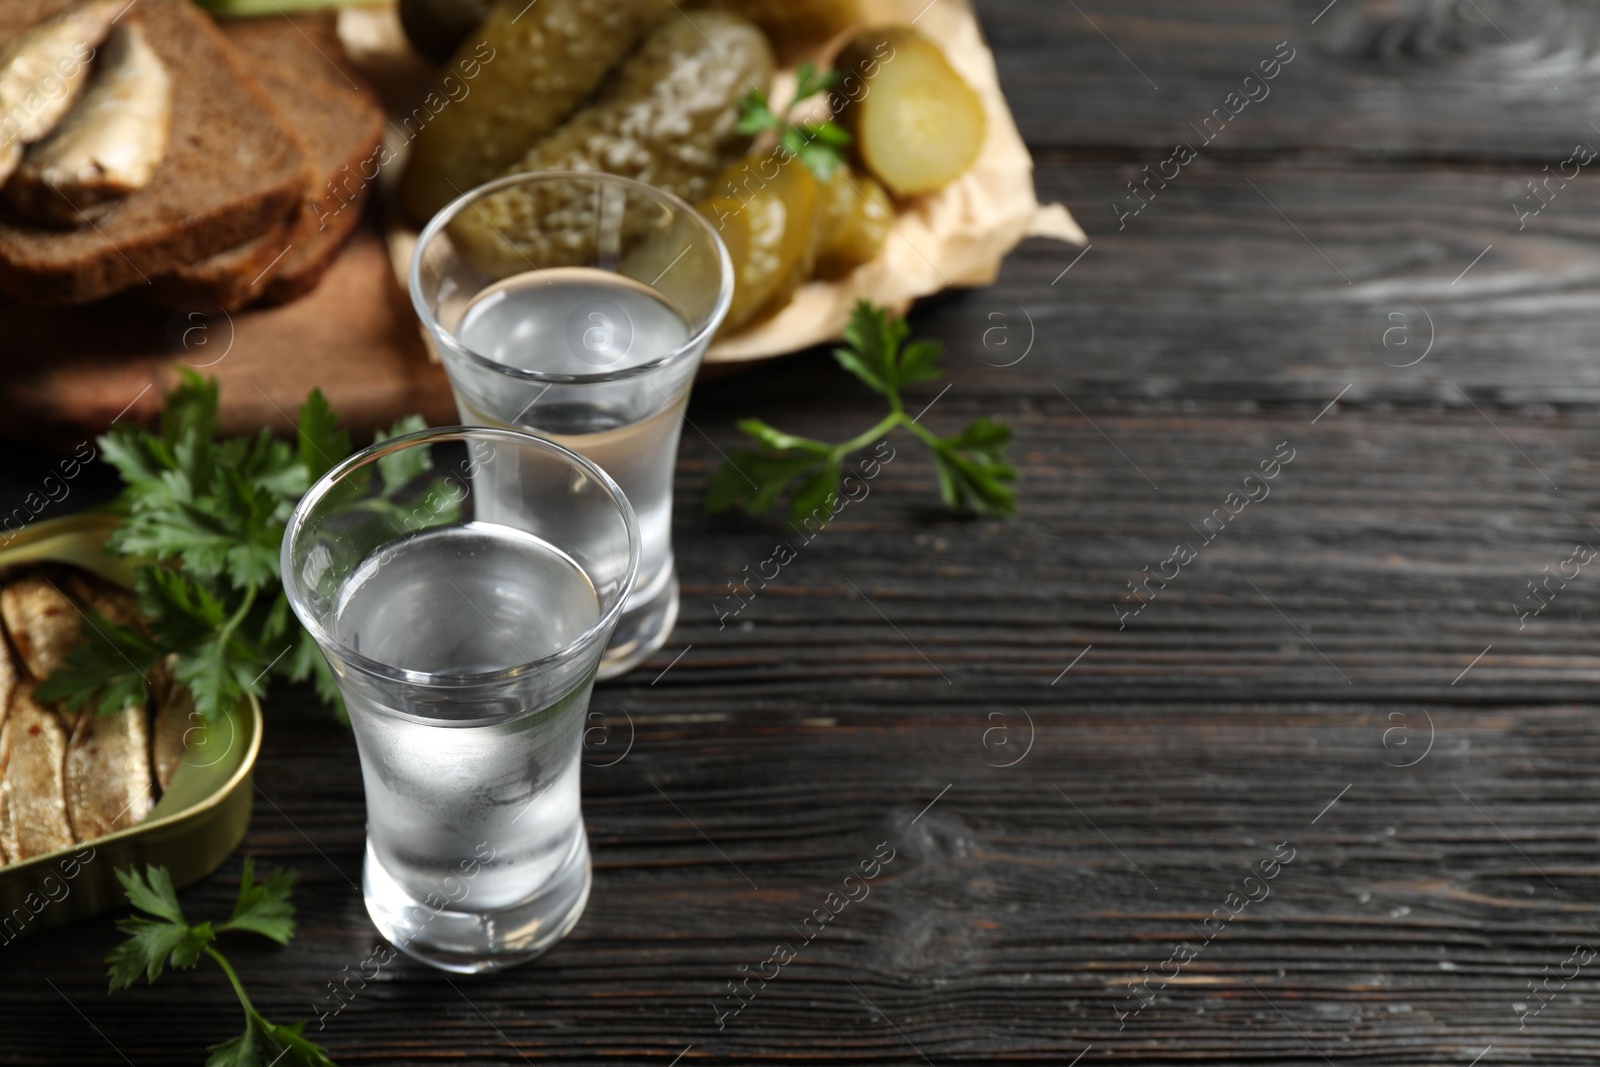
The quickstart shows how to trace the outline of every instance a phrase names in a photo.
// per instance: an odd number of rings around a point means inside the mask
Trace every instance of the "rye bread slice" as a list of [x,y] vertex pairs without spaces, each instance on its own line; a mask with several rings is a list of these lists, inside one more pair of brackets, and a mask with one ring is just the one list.
[[280,263],[285,260],[299,233],[300,212],[295,212],[266,233],[232,248],[179,268],[170,274],[154,278],[148,289],[140,288],[140,295],[158,306],[173,309],[181,308],[236,310],[255,300],[265,289]]
[[302,220],[293,246],[273,272],[262,296],[263,303],[285,303],[313,290],[360,221],[365,200],[377,177],[386,117],[375,96],[355,77],[336,31],[336,21],[330,12],[288,17],[224,21],[225,34],[246,57],[310,148],[318,178],[302,210]]
[[[187,0],[136,0],[124,18],[138,17],[174,81],[172,128],[167,154],[150,185],[127,198],[97,223],[69,230],[46,228],[0,205],[0,287],[20,300],[40,304],[82,304],[139,284],[262,235],[286,219],[305,193],[309,160],[297,137],[242,67],[238,55],[214,23]],[[0,6],[0,40],[70,7],[77,0],[8,0]]]
[[[156,279],[149,297],[165,307],[215,306],[231,312],[261,297],[268,303],[284,303],[313,289],[362,217],[361,201],[370,182],[358,182],[353,192],[341,180],[345,174],[361,174],[363,163],[375,168],[375,152],[383,133],[384,113],[372,97],[313,77],[311,70],[294,70],[252,54],[248,45],[239,48],[254,76],[304,142],[313,161],[305,195],[290,219],[271,233]],[[328,64],[304,41],[294,49],[310,58],[303,65],[311,69]],[[299,32],[282,19],[272,19],[270,23],[299,40]],[[270,40],[272,35],[256,33],[249,40]],[[222,24],[231,39],[232,22]],[[274,54],[293,55],[288,49]]]
[[364,82],[351,61],[337,32],[337,14],[331,10],[224,20],[219,24],[232,44],[241,52],[255,59],[268,61],[316,82],[355,92],[367,93]]

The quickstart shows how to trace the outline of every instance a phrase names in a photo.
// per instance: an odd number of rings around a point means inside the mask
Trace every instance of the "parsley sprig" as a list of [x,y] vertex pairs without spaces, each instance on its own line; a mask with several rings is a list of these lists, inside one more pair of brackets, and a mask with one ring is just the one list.
[[300,1036],[304,1023],[277,1025],[265,1018],[252,1004],[234,968],[213,944],[218,934],[229,932],[253,932],[286,946],[294,935],[294,908],[289,899],[297,876],[291,871],[277,870],[255,883],[252,859],[246,858],[238,897],[230,919],[214,925],[208,922],[190,926],[184,916],[167,870],[151,864],[143,876],[136,871],[115,871],[133,907],[153,918],[136,915],[119,921],[116,928],[130,936],[107,955],[111,992],[131,987],[141,974],[152,984],[167,965],[177,969],[192,969],[203,955],[210,957],[223,969],[245,1013],[245,1032],[222,1044],[211,1047],[206,1067],[259,1067],[266,1064],[280,1064],[284,1067],[336,1067],[323,1048]]
[[820,181],[827,183],[844,163],[843,151],[852,143],[852,136],[840,126],[830,121],[795,125],[785,115],[803,100],[833,88],[842,79],[838,71],[821,73],[813,63],[805,62],[798,67],[796,92],[787,109],[781,114],[772,109],[765,94],[753,88],[740,102],[740,119],[737,128],[740,133],[752,136],[771,130],[780,131],[779,143],[811,170]]
[[[257,434],[217,441],[218,385],[186,370],[179,386],[167,397],[157,433],[120,425],[98,439],[104,458],[120,472],[126,488],[114,507],[123,517],[108,540],[107,549],[136,558],[136,590],[146,622],[137,627],[117,625],[95,613],[64,665],[38,687],[37,698],[76,709],[95,701],[105,715],[145,698],[147,673],[170,656],[175,678],[193,693],[197,711],[213,721],[248,694],[262,696],[269,673],[300,682],[311,677],[323,699],[343,711],[332,673],[315,643],[290,610],[280,582],[280,544],[293,506],[315,481],[351,452],[350,441],[320,391],[312,391],[301,408],[294,444],[276,438],[265,428]],[[399,420],[383,438],[425,428],[418,415]]]
[[737,450],[710,480],[707,507],[714,512],[739,507],[752,514],[765,513],[787,494],[792,518],[800,520],[827,506],[829,497],[838,488],[844,458],[902,426],[930,447],[936,464],[942,498],[947,506],[987,515],[1015,515],[1015,470],[1004,458],[1012,435],[1008,425],[988,418],[977,419],[952,437],[939,437],[905,412],[900,392],[902,386],[939,379],[943,346],[932,339],[907,342],[909,328],[904,321],[865,301],[859,301],[844,334],[849,347],[833,351],[838,364],[887,399],[891,411],[882,421],[860,434],[836,445],[786,433],[754,418],[739,421],[740,430],[763,446],[758,450]]

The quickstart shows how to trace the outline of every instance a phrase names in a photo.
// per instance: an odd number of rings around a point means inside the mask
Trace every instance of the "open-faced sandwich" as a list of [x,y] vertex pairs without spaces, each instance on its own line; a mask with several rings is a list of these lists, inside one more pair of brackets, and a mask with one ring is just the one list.
[[0,288],[14,300],[37,305],[80,305],[131,289],[168,307],[199,303],[231,309],[259,300],[286,301],[314,287],[361,214],[348,203],[366,192],[341,181],[351,164],[371,156],[383,134],[384,115],[374,98],[338,65],[338,38],[324,30],[324,49],[306,47],[306,27],[286,18],[218,24],[187,0],[8,0],[0,9]]

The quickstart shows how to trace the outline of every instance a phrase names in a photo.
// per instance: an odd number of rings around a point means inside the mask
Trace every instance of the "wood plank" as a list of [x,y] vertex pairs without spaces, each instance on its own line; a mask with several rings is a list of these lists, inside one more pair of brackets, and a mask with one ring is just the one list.
[[[1463,1063],[1492,1043],[1501,1059],[1580,1064],[1597,1012],[1585,976],[1519,1033],[1514,1010],[1527,979],[1596,937],[1587,922],[1597,898],[1589,769],[1600,754],[1584,708],[1505,705],[1466,709],[1430,705],[1438,738],[1420,763],[1383,739],[1398,714],[1422,728],[1417,705],[1382,703],[1337,715],[1321,705],[1097,704],[1056,692],[1036,703],[1034,747],[1010,769],[983,737],[994,724],[981,697],[963,709],[841,710],[808,725],[804,698],[762,706],[728,688],[713,721],[684,721],[676,700],[603,689],[594,706],[620,724],[625,706],[635,726],[634,748],[621,763],[585,771],[586,813],[596,849],[596,892],[572,938],[540,963],[489,979],[452,981],[404,960],[387,967],[318,1032],[342,1062],[427,1063],[445,1055],[489,1062],[571,1062],[595,1054],[664,1063],[692,1044],[693,1059],[898,1063],[975,1061],[992,1056],[1063,1063],[1091,1043],[1095,1059],[1152,1063],[1323,1062],[1311,1046],[1338,1062]],[[269,1017],[299,1018],[377,943],[351,887],[361,852],[360,786],[350,736],[322,715],[278,700],[258,781],[262,792],[245,852],[301,869],[301,935],[288,950],[236,948],[253,995]],[[152,1062],[232,1033],[231,997],[205,974],[164,975],[157,987],[104,998],[93,962],[116,938],[106,921],[16,943],[8,960],[7,1001],[32,1021],[10,1032],[0,1063],[59,1058],[95,1063]],[[1130,979],[1159,967],[1283,840],[1295,850],[1260,903],[1247,905],[1147,1009],[1118,1029]],[[896,851],[869,893],[802,947],[793,927],[883,841]],[[720,1031],[709,1002],[784,940],[801,951]],[[225,911],[237,886],[237,865],[183,897],[193,915]],[[149,1025],[171,1011],[194,1021],[181,1035]],[[42,977],[54,979],[105,1036],[93,1033]]]
[[[724,625],[730,588],[793,534],[779,521],[702,515],[703,488],[747,415],[830,440],[872,424],[882,404],[816,352],[698,389],[680,456],[675,537],[685,603],[671,646],[594,699],[607,731],[583,778],[597,878],[588,913],[571,938],[541,962],[486,980],[451,980],[403,960],[387,967],[318,1031],[317,1007],[379,944],[358,896],[364,805],[352,739],[300,690],[273,696],[247,855],[300,870],[301,935],[286,949],[228,941],[258,1007],[275,1020],[305,1019],[339,1062],[937,1063],[1348,1064],[1589,1063],[1600,1021],[1590,966],[1520,1030],[1517,1003],[1596,932],[1594,595],[1587,565],[1522,624],[1529,585],[1599,538],[1594,459],[1595,207],[1584,174],[1519,231],[1512,197],[1586,133],[1593,8],[1340,0],[1312,27],[1326,0],[1211,3],[979,0],[1008,93],[1038,157],[1041,199],[1065,199],[1096,245],[1063,276],[1076,251],[1032,242],[1011,259],[997,288],[928,301],[912,326],[946,342],[948,380],[911,391],[936,433],[991,414],[1016,426],[1022,515],[1009,523],[956,519],[937,509],[928,458],[907,441],[855,502]],[[1,1064],[188,1062],[237,1031],[237,1008],[213,971],[182,972],[108,998],[100,959],[117,939],[109,917],[12,943],[0,969]],[[1252,105],[1120,232],[1108,205],[1286,35],[1299,50],[1266,101]],[[897,850],[881,877],[720,1030],[712,1007],[882,842]],[[1170,554],[1284,440],[1295,458],[1122,630],[1116,597]],[[1295,859],[1135,1017],[1128,983],[1160,967],[1284,840]],[[1416,304],[1434,316],[1436,346],[1412,367],[1371,335]],[[237,888],[239,860],[182,898],[194,918],[226,914]],[[0,506],[22,502],[51,457],[25,453],[0,478]],[[1476,21],[1475,6],[1509,33],[1560,91]],[[110,488],[85,476],[68,502],[75,507]],[[1379,19],[1436,18],[1361,38]],[[1155,92],[1083,15],[1161,85]]]
[[[692,511],[719,456],[691,432],[681,461],[677,541],[685,598],[675,645],[696,647],[652,689],[686,687],[691,701],[735,682],[778,695],[821,687],[841,706],[961,703],[963,685],[1005,702],[1026,704],[1085,647],[1095,645],[1064,683],[1085,699],[1328,699],[1587,700],[1600,667],[1591,646],[1596,591],[1580,576],[1540,591],[1549,606],[1521,621],[1517,612],[1538,606],[1527,586],[1561,570],[1577,543],[1599,544],[1587,417],[1460,410],[1274,409],[1248,403],[1072,402],[1045,387],[1028,397],[987,397],[958,371],[955,385],[923,420],[938,433],[985,414],[1009,418],[1017,428],[1021,517],[1011,524],[947,518],[931,508],[934,474],[921,448],[902,443],[861,503],[848,506],[827,532],[804,544],[777,521],[720,520],[708,526]],[[714,434],[729,407],[803,434],[831,437],[871,416],[850,414],[819,363],[809,388],[798,365],[744,399],[705,390],[695,424]],[[1197,528],[1286,440],[1296,455],[1255,503],[1208,541]],[[1180,540],[1197,548],[1199,557],[1120,630],[1118,613],[1135,607],[1126,583],[1160,570]],[[796,558],[721,631],[718,614],[738,607],[727,583],[746,582],[782,538],[799,548]],[[1495,647],[1455,686],[1457,675],[1492,643]]]
[[[1199,4],[1176,0],[1084,0],[1068,5],[1043,0],[979,0],[980,15],[1023,136],[1035,149],[1063,147],[1141,157],[1183,141],[1212,155],[1310,152],[1325,157],[1520,161],[1554,168],[1580,140],[1600,145],[1590,121],[1599,12],[1579,0],[1551,0],[1541,3],[1441,3],[1424,0],[1269,0]],[[1245,79],[1278,53],[1281,41],[1293,57],[1272,80],[1247,87],[1259,102],[1244,101]]]
[[1125,184],[1136,172],[1124,167],[1049,157],[1037,169],[1040,199],[1066,201],[1091,235],[1090,251],[1031,241],[1009,259],[998,288],[927,303],[916,321],[921,330],[943,339],[973,388],[995,397],[1063,389],[1075,398],[1113,396],[1130,401],[1295,403],[1314,413],[1349,385],[1343,402],[1462,409],[1479,406],[1591,405],[1600,399],[1600,369],[1591,340],[1600,322],[1599,186],[1574,182],[1520,232],[1510,205],[1521,170],[1418,167],[1352,169],[1301,163],[1197,165],[1184,171],[1119,230],[1110,205],[1135,203]]
[[155,424],[163,396],[186,370],[217,378],[224,388],[220,417],[224,433],[249,433],[264,427],[291,434],[298,407],[312,388],[321,388],[349,426],[363,437],[408,411],[421,411],[436,423],[455,420],[455,408],[442,367],[429,362],[406,297],[397,284],[380,235],[360,229],[314,292],[286,306],[228,312],[198,305],[170,312],[150,306],[133,294],[84,308],[44,309],[0,306],[0,434],[13,439],[48,441],[68,451],[118,419]]

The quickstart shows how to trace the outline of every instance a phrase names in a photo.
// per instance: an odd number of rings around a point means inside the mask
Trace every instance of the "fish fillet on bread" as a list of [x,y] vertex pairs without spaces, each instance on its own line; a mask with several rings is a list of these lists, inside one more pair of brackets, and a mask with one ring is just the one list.
[[[170,130],[163,156],[149,184],[123,198],[96,220],[68,228],[38,222],[8,204],[0,204],[0,289],[19,301],[44,305],[82,304],[131,288],[264,235],[300,209],[310,180],[310,153],[216,24],[189,0],[136,0],[122,17],[136,20],[172,82]],[[0,6],[0,41],[9,40],[33,26],[73,8],[81,0],[8,0]]]

